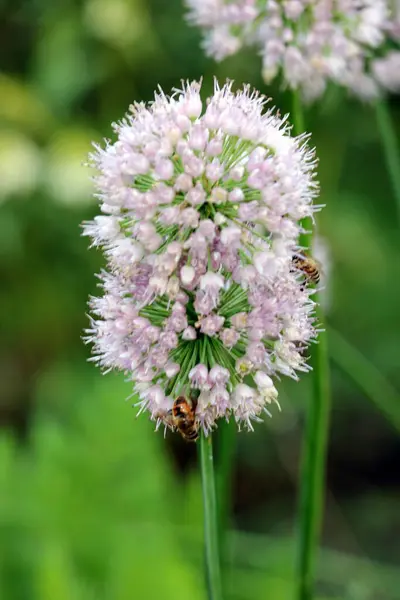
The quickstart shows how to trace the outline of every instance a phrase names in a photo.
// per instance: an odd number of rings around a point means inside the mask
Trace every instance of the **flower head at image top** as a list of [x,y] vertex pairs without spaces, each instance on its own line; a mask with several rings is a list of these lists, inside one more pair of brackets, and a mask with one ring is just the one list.
[[398,91],[400,87],[400,0],[186,0],[189,21],[204,30],[203,45],[206,53],[218,61],[237,52],[243,46],[255,45],[262,57],[262,71],[264,79],[268,84],[278,75],[284,86],[300,90],[305,99],[312,100],[322,95],[329,80],[348,89],[353,93],[365,99],[373,99],[385,91]]
[[97,172],[95,182],[102,213],[84,226],[94,245],[103,247],[109,268],[100,275],[104,292],[101,298],[91,298],[92,319],[86,340],[94,344],[94,359],[104,370],[119,369],[129,376],[139,397],[140,411],[147,411],[156,424],[172,427],[170,410],[179,395],[196,399],[195,420],[207,435],[218,419],[234,417],[239,426],[250,428],[271,402],[278,402],[273,378],[283,375],[298,379],[297,371],[308,371],[304,350],[315,337],[313,290],[305,284],[303,274],[293,267],[293,255],[302,251],[298,245],[302,219],[312,216],[318,189],[314,176],[314,153],[307,148],[307,136],[291,137],[289,125],[270,110],[265,110],[266,99],[246,86],[234,94],[231,82],[220,88],[216,82],[213,94],[204,105],[200,96],[201,84],[196,82],[185,84],[170,97],[159,91],[150,105],[134,104],[126,118],[113,126],[118,140],[97,148],[90,159]]

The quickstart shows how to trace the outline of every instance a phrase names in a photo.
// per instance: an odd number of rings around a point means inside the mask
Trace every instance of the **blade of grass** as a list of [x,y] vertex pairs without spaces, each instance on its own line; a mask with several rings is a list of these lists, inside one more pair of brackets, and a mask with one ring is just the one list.
[[377,121],[384,152],[387,169],[391,180],[392,186],[396,201],[397,209],[397,216],[400,224],[400,157],[395,133],[395,129],[392,121],[388,105],[386,100],[383,99],[376,102],[375,107]]
[[400,394],[380,372],[361,352],[345,339],[343,335],[331,326],[329,326],[330,352],[331,358],[374,403],[379,410],[383,413],[396,429],[400,431]]
[[212,437],[211,432],[207,437],[201,431],[200,442],[200,458],[203,498],[204,518],[205,558],[209,600],[221,600],[220,560],[218,546],[217,508],[216,503]]
[[[296,600],[311,600],[314,596],[315,565],[320,533],[325,490],[325,471],[326,453],[329,423],[330,397],[330,381],[327,338],[326,331],[319,336],[319,343],[314,346],[311,353],[312,377],[312,393],[309,399],[306,415],[302,450],[299,491],[298,535],[297,544],[297,572],[295,594]],[[304,130],[304,120],[301,103],[298,92],[293,92],[293,118],[295,134],[300,135]],[[307,249],[311,249],[312,237],[310,233],[303,233],[299,242]],[[316,316],[318,324],[322,324],[324,320],[323,312],[317,297]],[[303,223],[304,229],[309,230],[309,220]]]

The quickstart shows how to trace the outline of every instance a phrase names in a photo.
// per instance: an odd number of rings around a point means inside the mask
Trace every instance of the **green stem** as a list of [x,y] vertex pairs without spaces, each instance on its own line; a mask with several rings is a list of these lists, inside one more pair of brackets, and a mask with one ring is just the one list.
[[391,118],[389,108],[386,101],[382,99],[376,102],[375,108],[377,121],[383,147],[384,151],[387,169],[390,177],[397,206],[397,215],[400,224],[400,159],[395,132],[395,129]]
[[302,104],[299,90],[292,90],[292,120],[294,128],[294,133],[296,136],[304,133],[305,129],[304,117]]
[[[305,123],[300,93],[297,89],[292,92],[292,113],[293,131],[296,136],[303,134],[305,131]],[[312,235],[311,233],[313,224],[311,217],[307,217],[300,222],[305,232],[306,233],[301,233],[299,242],[302,247],[306,249],[311,248],[312,239]]]
[[[318,549],[324,499],[326,450],[329,424],[330,388],[329,366],[326,331],[319,336],[319,342],[312,348],[311,357],[311,364],[313,368],[312,379],[312,394],[309,400],[306,418],[302,452],[299,497],[299,502],[297,554],[298,555],[296,589],[295,596],[297,600],[312,600],[314,593],[315,567],[315,560]],[[293,100],[293,116],[295,133],[299,134],[304,131],[304,121],[300,99],[298,93],[294,93]],[[300,244],[309,250],[312,244],[311,234],[302,234],[300,238]],[[316,316],[317,322],[322,324],[324,320],[323,312],[321,306],[317,303],[316,310]],[[304,229],[311,229],[311,221],[307,220],[302,223]]]
[[218,455],[219,459],[217,464],[218,516],[218,525],[221,557],[221,561],[227,529],[231,512],[232,484],[232,474],[236,443],[236,425],[234,420],[227,422],[221,420],[218,430],[219,436]]
[[217,512],[214,473],[212,435],[211,433],[206,437],[202,431],[200,439],[200,456],[203,496],[204,518],[205,554],[206,568],[209,600],[220,600],[222,597],[221,589],[220,570],[218,544]]
[[[312,351],[311,362],[313,368],[312,383],[312,395],[310,399],[306,419],[302,452],[300,490],[298,548],[298,572],[296,596],[297,600],[311,600],[313,596],[315,573],[315,558],[318,550],[324,500],[325,476],[325,464],[329,422],[330,394],[330,380],[326,331],[320,335],[319,342]],[[318,305],[316,312],[318,320],[322,319],[322,311]]]

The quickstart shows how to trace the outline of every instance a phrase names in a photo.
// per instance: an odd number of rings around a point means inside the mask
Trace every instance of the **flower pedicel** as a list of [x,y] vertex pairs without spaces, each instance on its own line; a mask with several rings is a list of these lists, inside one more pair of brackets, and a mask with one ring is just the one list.
[[128,374],[139,397],[140,412],[147,411],[156,424],[171,426],[171,411],[177,396],[196,397],[196,421],[207,435],[218,419],[233,416],[238,424],[250,429],[270,403],[278,400],[273,378],[283,375],[298,379],[298,372],[309,370],[303,351],[315,336],[313,290],[301,283],[301,274],[293,270],[292,256],[300,250],[298,244],[302,219],[313,215],[317,193],[314,152],[307,147],[307,136],[291,137],[288,122],[265,108],[266,99],[246,86],[234,93],[231,84],[215,85],[213,94],[204,105],[200,96],[201,83],[186,83],[169,98],[160,89],[151,105],[135,104],[122,122],[113,126],[118,140],[96,148],[90,159],[97,172],[95,183],[103,214],[84,225],[84,231],[105,253],[109,267],[100,276],[105,294],[90,301],[92,317],[86,340],[94,344],[94,359],[104,370],[118,369]]

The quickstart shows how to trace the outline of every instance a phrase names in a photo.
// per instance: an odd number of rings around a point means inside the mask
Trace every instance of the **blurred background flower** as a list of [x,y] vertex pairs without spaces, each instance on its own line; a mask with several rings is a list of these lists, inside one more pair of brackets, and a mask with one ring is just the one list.
[[[101,34],[94,15],[84,2],[42,0],[28,3],[2,3],[7,18],[2,25],[3,74],[0,78],[1,156],[13,152],[14,160],[0,159],[1,179],[0,242],[1,291],[0,384],[0,597],[8,600],[166,598],[206,598],[202,569],[203,551],[199,479],[194,448],[168,435],[166,443],[124,400],[131,388],[116,375],[102,376],[87,360],[90,351],[81,342],[88,294],[99,294],[94,275],[103,265],[99,252],[87,250],[87,239],[80,237],[80,222],[92,219],[98,210],[81,175],[90,143],[112,135],[110,123],[120,118],[133,101],[151,100],[157,83],[164,89],[179,87],[181,79],[204,79],[205,96],[211,92],[213,75],[250,83],[267,94],[283,115],[290,109],[290,100],[274,81],[269,87],[261,81],[260,64],[248,48],[216,65],[199,50],[200,32],[186,23],[181,0],[116,3],[105,3],[111,21],[121,23],[120,13],[131,16],[132,41],[120,43],[118,33]],[[399,313],[400,290],[398,232],[392,192],[387,177],[373,111],[338,89],[329,89],[322,103],[316,103],[307,115],[307,127],[318,150],[323,209],[318,230],[329,246],[332,266],[329,276],[330,305],[328,326],[350,342],[350,349],[336,336],[329,336],[333,374],[333,408],[327,482],[329,490],[318,574],[318,599],[350,600],[397,599],[400,588],[398,569],[399,543],[399,399]],[[250,435],[239,436],[230,502],[233,511],[223,564],[227,599],[291,598],[296,481],[302,420],[309,391],[307,375],[300,382],[279,383],[281,411]],[[400,139],[399,98],[389,97],[396,135]]]
[[187,15],[188,21],[199,26],[204,32],[203,47],[208,55],[220,60],[232,55],[245,46],[254,46],[262,58],[262,75],[267,84],[279,75],[284,87],[300,89],[305,99],[314,100],[324,93],[329,82],[343,86],[362,98],[371,100],[387,90],[396,91],[400,87],[399,70],[400,52],[398,48],[399,36],[396,6],[389,0],[314,0],[285,0],[281,2],[274,0],[232,0],[228,2],[224,0],[185,0],[189,10]]

